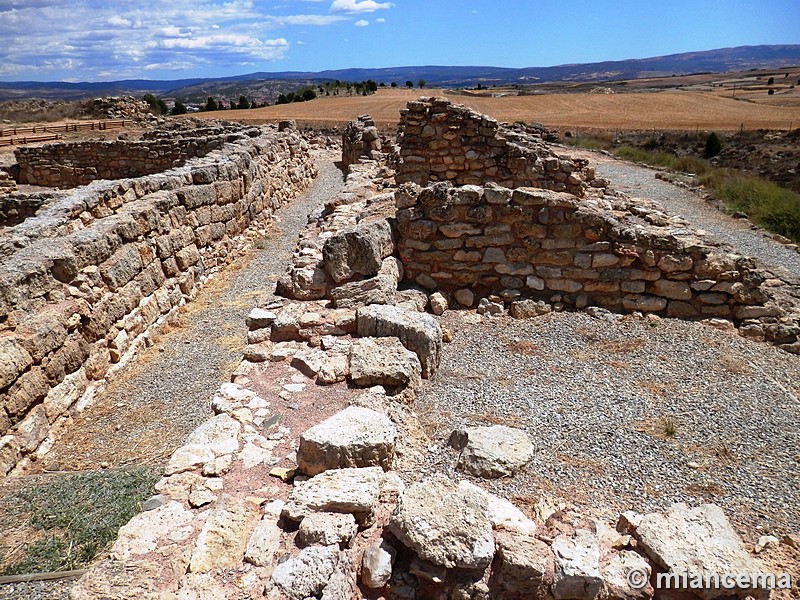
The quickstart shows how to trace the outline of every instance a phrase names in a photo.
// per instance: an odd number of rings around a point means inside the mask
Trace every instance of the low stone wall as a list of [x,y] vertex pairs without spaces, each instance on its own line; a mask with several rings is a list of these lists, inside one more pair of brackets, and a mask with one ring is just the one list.
[[261,135],[258,128],[232,130],[228,128],[210,128],[187,136],[177,135],[173,131],[153,134],[140,141],[92,141],[50,144],[40,147],[21,147],[14,151],[19,166],[18,183],[66,189],[85,185],[100,179],[110,180],[150,175],[183,165],[188,159],[204,156],[236,138]]
[[297,131],[267,129],[257,138],[245,136],[202,158],[189,161],[184,167],[141,179],[99,183],[67,194],[18,226],[4,232],[6,254],[0,270],[0,476],[7,474],[21,458],[35,452],[56,422],[116,365],[132,353],[150,328],[164,321],[167,315],[192,296],[209,271],[229,262],[246,242],[243,233],[258,220],[268,219],[274,210],[305,188],[316,172],[306,141]]
[[531,186],[583,196],[587,187],[594,185],[601,186],[604,182],[595,179],[595,173],[586,160],[558,156],[538,138],[509,130],[499,125],[496,120],[443,98],[424,99],[409,103],[402,112],[399,128],[400,163],[397,174],[397,184],[411,182],[426,186],[429,182],[448,181],[456,185],[495,183],[510,188]]
[[477,298],[493,294],[515,295],[548,300],[557,294],[564,303],[581,308],[591,304],[612,310],[653,312],[672,317],[744,319],[770,315],[774,309],[762,306],[767,299],[761,288],[763,278],[751,259],[721,252],[689,232],[647,224],[648,211],[642,205],[611,197],[580,200],[568,194],[530,188],[512,190],[496,186],[452,188],[443,183],[423,189],[408,184],[396,193],[399,253],[405,267],[405,281],[454,293],[462,288],[469,288]]

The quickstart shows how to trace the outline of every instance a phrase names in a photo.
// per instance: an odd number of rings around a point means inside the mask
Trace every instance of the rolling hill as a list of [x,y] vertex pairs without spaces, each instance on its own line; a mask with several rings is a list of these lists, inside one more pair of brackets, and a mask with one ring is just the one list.
[[556,82],[581,82],[626,80],[657,76],[687,75],[691,73],[737,71],[760,68],[781,68],[800,65],[800,45],[746,46],[639,59],[544,67],[510,68],[486,66],[416,66],[366,69],[356,68],[315,72],[261,72],[216,79],[191,79],[166,81],[140,80],[76,83],[54,82],[0,82],[0,100],[32,98],[61,99],[77,99],[95,96],[128,94],[138,96],[146,93],[195,101],[205,96],[216,95],[233,98],[243,95],[274,101],[277,95],[303,86],[335,81],[364,81],[370,79],[387,85],[394,82],[401,86],[407,81],[425,80],[428,85],[439,87],[470,87],[479,85],[499,85]]

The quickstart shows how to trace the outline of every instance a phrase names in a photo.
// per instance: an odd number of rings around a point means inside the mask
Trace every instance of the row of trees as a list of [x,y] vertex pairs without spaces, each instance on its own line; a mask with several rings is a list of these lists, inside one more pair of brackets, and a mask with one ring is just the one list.
[[[320,85],[315,89],[311,87],[303,88],[297,91],[279,95],[276,104],[311,101],[321,95],[329,96],[334,95],[340,95],[343,89],[347,96],[356,95],[366,96],[376,92],[379,86],[376,82],[370,79],[362,82],[343,82],[338,80]],[[187,114],[188,110],[185,104],[177,100],[171,111],[164,101],[149,93],[144,95],[143,100],[149,104],[152,113],[162,115],[170,114],[175,115]],[[232,100],[228,103],[231,110],[238,110],[256,108],[268,106],[267,102],[260,104],[256,100],[252,101],[242,94],[237,102]],[[200,111],[214,111],[225,110],[229,108],[223,100],[218,100],[213,97],[208,97],[204,106],[200,107]],[[425,79],[419,79],[416,84],[421,89],[425,87],[426,83]],[[404,84],[410,89],[414,87],[414,82],[410,80]],[[391,88],[398,88],[397,82],[391,82]],[[379,87],[386,87],[386,83],[381,83]]]
[[[231,110],[242,110],[267,106],[267,103],[260,104],[256,101],[250,101],[246,96],[241,95],[238,102],[231,100],[229,106]],[[211,111],[224,110],[227,108],[223,100],[216,101],[213,97],[209,97],[204,107],[201,108],[201,111]]]

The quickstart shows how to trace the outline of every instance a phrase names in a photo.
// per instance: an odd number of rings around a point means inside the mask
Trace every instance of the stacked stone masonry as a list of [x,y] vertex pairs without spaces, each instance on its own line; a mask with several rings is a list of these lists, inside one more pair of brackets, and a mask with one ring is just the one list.
[[535,187],[583,196],[588,187],[601,186],[603,182],[595,179],[594,171],[586,160],[560,157],[541,141],[537,142],[530,138],[521,144],[513,131],[498,124],[496,120],[443,98],[423,99],[409,103],[402,112],[399,129],[400,163],[397,174],[397,184],[411,182],[424,186],[431,182],[448,181],[456,185],[482,185],[488,182],[493,182],[508,188]]
[[235,131],[220,127],[197,131],[187,136],[176,135],[173,131],[164,133],[154,132],[137,142],[123,141],[92,141],[50,144],[40,147],[21,147],[14,151],[19,166],[18,183],[66,189],[86,185],[98,179],[118,179],[150,175],[181,166],[189,159],[203,156],[237,138],[261,135],[258,128]]
[[[381,305],[337,310],[337,324],[326,301],[306,298],[301,301],[278,301],[253,309],[247,320],[251,356],[240,363],[230,383],[223,384],[211,402],[216,415],[199,427],[171,457],[154,495],[144,503],[144,511],[125,526],[108,554],[96,562],[71,591],[72,599],[130,598],[183,600],[189,598],[267,598],[271,600],[453,599],[518,600],[525,598],[592,600],[648,600],[652,598],[769,598],[766,582],[753,589],[746,582],[701,590],[683,583],[680,590],[660,590],[651,585],[667,574],[763,573],[769,568],[749,553],[723,511],[715,505],[672,505],[668,510],[644,514],[579,508],[536,489],[525,488],[525,511],[484,489],[481,479],[508,477],[536,456],[534,444],[526,432],[501,425],[453,431],[443,454],[420,426],[413,405],[417,381],[409,381],[397,396],[372,381],[358,392],[356,349],[368,341],[375,374],[393,375],[404,332],[396,330],[379,339],[363,327],[363,316],[404,312],[403,326],[435,320],[418,309]],[[310,223],[294,254],[332,263],[315,252],[338,235],[352,240],[353,223],[374,216],[384,200],[364,178],[371,166],[364,161],[349,173],[347,187],[323,217]],[[325,363],[347,357],[350,365],[336,381],[322,379]],[[363,263],[364,253],[339,253],[350,268]],[[453,466],[445,475],[430,475],[431,464]],[[296,403],[296,417],[285,418],[285,401]],[[773,586],[781,591],[792,583],[782,579]],[[461,480],[456,471],[470,472],[472,480]],[[293,270],[311,267],[295,261]],[[349,197],[352,211],[343,210]]]
[[469,288],[479,297],[514,289],[526,297],[548,300],[557,293],[565,303],[582,308],[590,304],[612,310],[652,312],[672,317],[742,319],[766,316],[774,309],[762,306],[767,298],[760,287],[764,279],[751,259],[719,252],[693,235],[680,235],[666,229],[639,223],[628,202],[609,197],[582,200],[568,194],[532,188],[509,189],[496,186],[465,186],[457,188],[441,183],[424,189],[408,184],[396,193],[399,249],[407,283],[423,283],[453,293],[462,288]]
[[0,268],[0,476],[6,475],[24,456],[34,454],[54,424],[118,363],[126,361],[150,330],[193,295],[208,273],[230,262],[247,243],[247,231],[255,222],[269,219],[272,211],[299,194],[317,173],[306,140],[295,130],[280,132],[268,127],[257,137],[242,135],[204,158],[189,160],[185,166],[145,178],[96,183],[63,195],[36,215],[2,233]]

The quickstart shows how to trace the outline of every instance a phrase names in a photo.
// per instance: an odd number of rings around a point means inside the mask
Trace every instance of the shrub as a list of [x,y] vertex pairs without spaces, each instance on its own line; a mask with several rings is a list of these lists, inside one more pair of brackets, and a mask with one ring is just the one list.
[[719,137],[715,132],[711,132],[708,136],[705,143],[704,150],[704,154],[705,158],[711,158],[717,156],[721,152],[722,146]]
[[406,82],[406,86],[409,88],[413,88],[414,84],[413,81],[409,81],[411,80],[407,81]]
[[768,92],[768,95],[774,95],[775,92],[774,89],[770,88]]
[[730,170],[716,169],[705,176],[700,178],[700,182],[713,190],[716,196],[722,200],[730,210],[745,212],[755,222],[769,230],[791,239],[796,242],[800,241],[800,194],[779,186],[769,181]]
[[213,111],[218,110],[218,106],[217,102],[212,98],[214,97],[209,97],[205,106],[205,110],[208,111]]
[[187,113],[187,109],[185,105],[179,101],[176,101],[174,106],[171,112],[172,115],[182,115]]
[[248,109],[251,107],[250,102],[246,97],[247,96],[242,95],[241,97],[240,95],[239,101],[237,107],[239,109]]

